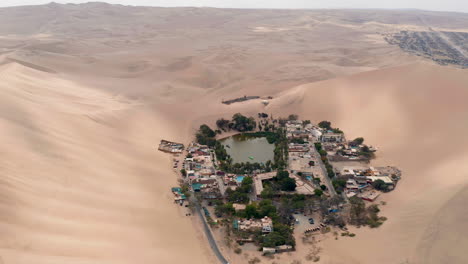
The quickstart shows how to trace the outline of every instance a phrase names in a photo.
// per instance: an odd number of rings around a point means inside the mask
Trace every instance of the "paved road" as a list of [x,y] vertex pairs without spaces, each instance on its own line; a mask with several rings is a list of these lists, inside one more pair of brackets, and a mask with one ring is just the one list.
[[318,163],[321,168],[323,172],[324,177],[326,186],[330,193],[332,197],[336,196],[337,194],[329,177],[327,171],[323,162],[321,159],[320,155],[314,146],[313,144],[311,148],[312,150],[313,148],[313,152],[316,157],[317,157]]
[[194,196],[194,194],[192,191],[191,196],[191,202],[193,202],[196,206],[196,210],[203,224],[203,228],[207,238],[210,246],[216,256],[220,262],[222,264],[229,264],[229,263],[223,255],[219,249],[211,231],[210,227],[208,225],[204,216],[204,213],[201,207]]

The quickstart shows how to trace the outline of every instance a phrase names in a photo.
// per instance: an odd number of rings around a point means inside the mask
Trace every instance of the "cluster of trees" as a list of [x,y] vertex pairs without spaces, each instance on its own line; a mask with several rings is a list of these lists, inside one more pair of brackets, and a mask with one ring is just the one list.
[[273,229],[274,231],[264,236],[259,237],[261,238],[261,239],[260,243],[262,247],[274,247],[284,245],[290,245],[294,247],[295,245],[295,240],[293,236],[293,230],[287,225],[281,224],[283,223],[274,222]]
[[351,146],[358,146],[362,144],[363,144],[364,140],[364,138],[363,137],[359,137],[349,142],[350,147]]
[[315,143],[314,145],[318,152],[321,156],[322,161],[324,162],[325,168],[326,168],[328,177],[331,178],[335,177],[335,173],[333,169],[333,167],[329,162],[327,157],[327,153],[322,147],[321,143]]
[[389,187],[383,180],[379,179],[375,181],[372,184],[373,187],[377,190],[379,190],[385,192],[389,191]]
[[242,182],[240,186],[235,190],[233,190],[229,188],[226,190],[226,197],[229,202],[236,203],[247,203],[250,201],[249,196],[252,190],[253,180],[251,177],[245,177]]
[[324,223],[340,227],[344,227],[346,224],[345,220],[342,213],[340,212],[334,212],[329,209],[334,209],[341,208],[344,203],[345,202],[343,197],[341,196],[335,196],[327,199],[322,199],[320,202],[320,209],[322,216],[323,214]]
[[251,132],[242,134],[243,136],[250,137],[265,137],[270,144],[274,144],[279,140],[280,136],[278,133],[267,131],[260,131],[256,132]]
[[234,114],[231,121],[222,118],[217,120],[216,123],[217,127],[223,131],[234,130],[241,132],[251,131],[255,130],[255,129],[257,125],[255,119],[252,117],[247,117],[239,113],[235,113],[237,114]]
[[373,228],[380,226],[387,219],[384,217],[379,217],[378,214],[380,210],[376,204],[366,207],[364,201],[357,197],[351,197],[350,200],[351,205],[350,214],[350,218],[349,223],[355,225],[359,226],[363,226],[367,225]]
[[290,192],[295,191],[296,187],[297,187],[296,184],[295,180],[293,178],[289,177],[289,172],[284,170],[278,170],[277,173],[276,177],[273,178],[274,182],[276,182],[278,185],[280,190],[282,191],[286,191]]
[[[257,233],[256,239],[262,247],[273,247],[288,244],[286,245],[290,245],[295,246],[295,240],[293,236],[293,230],[289,227],[289,223],[285,221],[287,219],[282,217],[278,214],[277,209],[272,200],[265,199],[258,203],[254,203],[247,205],[245,210],[239,211],[236,215],[243,218],[254,218],[259,219],[267,216],[273,219],[273,232],[266,235],[261,235],[261,233]],[[292,201],[294,198],[286,200]],[[289,219],[290,213],[287,218]]]
[[228,154],[224,146],[218,141],[216,141],[214,147],[215,152],[216,156],[219,161],[226,161],[229,159],[231,159],[230,155]]
[[264,199],[270,199],[274,197],[279,195],[280,191],[292,192],[295,191],[296,187],[296,183],[294,179],[290,177],[289,176],[289,172],[282,170],[278,171],[276,177],[273,178],[272,181],[268,181],[264,182],[264,188],[260,196]]
[[339,177],[339,178],[334,179],[333,178],[332,183],[337,193],[342,193],[344,190],[346,186],[346,183],[347,179]]
[[343,131],[342,131],[338,128],[334,128],[330,125],[332,125],[331,122],[327,121],[322,121],[318,123],[318,126],[324,129],[333,131],[335,133],[343,133]]
[[289,141],[292,143],[299,144],[303,144],[306,142],[301,138],[293,138]]
[[295,241],[292,233],[292,229],[286,224],[282,223],[281,218],[278,213],[277,209],[272,200],[268,199],[264,199],[258,203],[254,203],[248,204],[244,210],[235,211],[232,203],[223,204],[222,202],[218,202],[215,208],[215,212],[217,215],[232,216],[249,219],[260,219],[266,216],[270,217],[273,221],[273,229],[274,231],[264,236],[260,230],[254,233],[255,240],[263,247],[273,247],[287,244],[290,245],[295,246]]
[[288,154],[288,141],[286,135],[286,131],[283,129],[279,129],[275,132],[278,134],[278,138],[275,145],[274,154],[274,160],[275,168],[279,170],[283,170],[287,166]]
[[216,204],[215,209],[215,213],[217,217],[227,216],[231,216],[235,214],[235,208],[233,207],[233,203],[229,202],[228,203],[224,203],[221,201],[217,201]]
[[359,155],[363,156],[369,159],[371,159],[375,157],[375,156],[374,152],[370,151],[369,147],[365,145],[360,149]]
[[301,194],[294,194],[290,195],[284,195],[281,197],[278,212],[280,217],[280,221],[285,224],[291,224],[291,221],[294,220],[291,216],[294,212],[299,211],[303,211],[306,206],[307,199],[305,195]]
[[253,117],[246,117],[239,113],[237,113],[232,117],[233,129],[238,131],[240,132],[251,131],[255,129],[256,127],[256,123]]
[[[363,156],[370,159],[373,158],[374,158],[375,154],[371,151],[367,145],[364,145],[360,150],[359,155]],[[349,145],[355,147],[362,145],[364,142],[364,138],[360,137],[357,138],[349,142]]]
[[252,203],[248,205],[247,205],[245,210],[241,210],[237,212],[236,216],[243,218],[249,219],[253,218],[258,219],[262,218],[266,216],[273,218],[277,217],[276,207],[274,206],[272,201],[268,199],[264,199],[258,203]]
[[265,163],[257,163],[259,162],[249,163],[251,162],[232,163],[232,158],[228,157],[225,161],[222,161],[219,168],[223,171],[231,173],[240,174],[249,174],[255,171],[261,171],[268,172],[272,171],[273,164],[270,160]]
[[199,144],[206,145],[210,147],[214,147],[216,143],[216,138],[215,140],[216,132],[211,129],[208,125],[204,124],[200,126],[200,127],[196,134],[196,139]]

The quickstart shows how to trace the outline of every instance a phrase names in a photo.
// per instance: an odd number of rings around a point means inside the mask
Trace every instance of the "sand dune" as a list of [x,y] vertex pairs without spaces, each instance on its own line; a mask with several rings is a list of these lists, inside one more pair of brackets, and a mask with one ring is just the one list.
[[[172,198],[166,190],[177,182],[171,170],[169,158],[154,150],[154,134],[158,134],[160,118],[141,109],[135,101],[117,99],[112,95],[60,79],[53,75],[25,67],[19,64],[9,63],[0,69],[0,91],[1,95],[0,130],[3,145],[0,165],[2,177],[0,186],[2,195],[0,206],[2,213],[0,224],[2,235],[0,242],[2,260],[6,263],[153,263],[156,258],[162,263],[185,262],[196,259],[206,263],[205,253],[197,240],[190,221],[182,217],[172,206]],[[170,133],[175,127],[167,125],[163,134]],[[182,249],[186,253],[175,256],[171,253]]]
[[[404,172],[404,179],[395,191],[384,196],[383,200],[388,203],[383,209],[382,214],[390,219],[378,230],[356,230],[357,238],[325,241],[325,263],[443,263],[464,263],[468,261],[463,249],[468,246],[466,231],[466,209],[459,202],[466,198],[468,153],[466,143],[462,138],[468,131],[468,126],[461,117],[467,113],[468,109],[463,99],[468,97],[468,76],[465,70],[445,68],[426,64],[412,64],[394,68],[363,73],[350,77],[301,86],[291,90],[270,104],[270,108],[288,112],[296,110],[303,116],[314,117],[336,120],[335,124],[349,133],[349,137],[363,136],[371,144],[376,143],[381,149],[375,164],[398,164]],[[356,248],[365,249],[365,254]]]
[[[255,114],[261,111],[281,116],[293,113],[315,121],[329,119],[349,133],[349,137],[364,136],[368,142],[380,147],[377,163],[398,165],[405,176],[397,190],[382,197],[387,203],[382,212],[389,219],[380,229],[356,229],[357,238],[324,241],[321,263],[466,263],[467,259],[463,251],[467,246],[466,215],[468,147],[464,137],[468,131],[467,116],[468,78],[467,70],[438,66],[421,58],[405,53],[383,41],[383,34],[408,28],[419,29],[428,27],[416,17],[422,17],[435,27],[450,30],[466,30],[467,15],[418,11],[317,10],[229,10],[205,8],[145,8],[91,3],[83,5],[51,5],[0,9],[0,138],[2,142],[0,165],[0,258],[6,263],[216,263],[196,222],[184,216],[182,209],[172,203],[170,187],[178,183],[169,156],[155,150],[158,140],[167,139],[189,143],[197,126],[203,123],[213,124],[218,117],[229,117],[234,113]],[[254,100],[227,106],[220,101],[245,95],[271,95],[275,97],[267,107]],[[304,251],[293,256],[303,261]],[[241,256],[234,263],[242,263],[247,260]]]

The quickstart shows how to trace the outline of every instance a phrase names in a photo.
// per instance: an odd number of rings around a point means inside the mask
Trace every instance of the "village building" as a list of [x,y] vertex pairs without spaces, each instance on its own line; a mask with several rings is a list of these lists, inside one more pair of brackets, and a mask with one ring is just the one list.
[[289,144],[288,145],[288,151],[291,152],[307,152],[311,149],[310,148],[309,144],[303,144],[291,143]]
[[272,178],[276,176],[276,172],[274,171],[272,172],[264,173],[255,175],[253,178],[254,184],[254,190],[257,197],[260,197],[263,190],[263,181],[272,179]]
[[312,136],[318,141],[321,137],[323,133],[322,132],[320,128],[316,127],[312,127],[310,131]]
[[343,142],[344,140],[344,134],[342,133],[336,133],[328,132],[323,134],[322,133],[321,140],[323,142]]
[[296,188],[294,192],[294,193],[306,195],[314,195],[314,192],[315,188],[312,184],[311,182],[306,182],[296,175],[293,174],[289,177],[294,179],[296,183]]
[[264,218],[258,219],[251,219],[237,220],[237,228],[242,231],[253,230],[257,229],[262,231],[262,233],[269,233],[273,231],[273,223],[272,219],[266,216]]
[[182,153],[184,149],[184,145],[180,143],[173,142],[165,140],[161,140],[159,145],[158,150],[174,154]]
[[356,180],[352,179],[348,179],[346,182],[346,189],[354,191],[356,191],[360,189],[359,187],[360,187],[358,183],[357,184]]
[[371,191],[369,192],[365,192],[357,195],[357,197],[359,197],[364,200],[366,200],[372,202],[376,200],[380,195],[380,193],[376,191]]
[[246,209],[246,205],[245,204],[233,203],[233,208],[237,211],[241,210],[245,210]]

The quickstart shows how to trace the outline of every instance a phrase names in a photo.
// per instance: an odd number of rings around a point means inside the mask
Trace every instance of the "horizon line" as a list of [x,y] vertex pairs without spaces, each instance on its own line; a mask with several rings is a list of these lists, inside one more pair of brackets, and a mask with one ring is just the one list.
[[301,8],[293,7],[289,8],[283,7],[228,7],[206,6],[184,5],[175,6],[147,5],[126,4],[116,3],[110,3],[103,1],[90,1],[82,3],[60,3],[52,1],[48,3],[17,5],[10,5],[2,6],[0,3],[0,8],[28,7],[35,6],[43,6],[55,4],[58,5],[77,5],[98,4],[102,4],[118,6],[133,7],[143,7],[166,8],[202,8],[225,9],[250,10],[370,10],[393,11],[419,11],[432,12],[451,13],[468,14],[468,11],[438,10],[415,8],[395,7],[397,8],[373,7],[321,7]]

